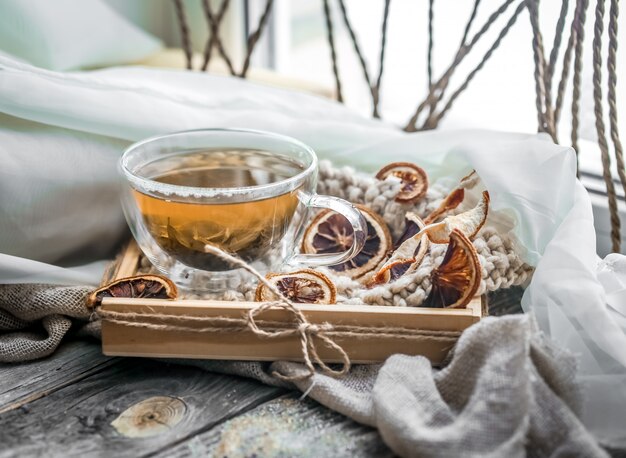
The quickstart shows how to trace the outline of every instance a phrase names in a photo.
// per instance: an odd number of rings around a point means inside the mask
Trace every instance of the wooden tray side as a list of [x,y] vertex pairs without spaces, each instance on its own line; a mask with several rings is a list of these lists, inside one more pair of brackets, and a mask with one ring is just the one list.
[[[248,331],[228,331],[217,333],[204,333],[189,331],[169,331],[127,326],[120,323],[102,321],[102,341],[103,351],[106,355],[121,356],[264,361],[288,360],[302,361],[301,345],[298,336],[277,339],[261,338]],[[352,325],[380,327],[397,327],[430,331],[452,331],[461,332],[481,319],[485,315],[484,298],[476,297],[468,305],[466,309],[438,309],[360,305],[299,305],[308,322],[317,324]],[[374,338],[338,337],[334,339],[347,353],[353,363],[379,363],[395,353],[426,356],[435,365],[442,362],[454,344],[450,339],[439,339],[409,340],[399,336],[387,337]],[[260,303],[254,302],[227,302],[204,300],[178,300],[174,301],[150,299],[106,298],[101,305],[103,311],[193,316],[241,318]],[[113,280],[137,274],[141,252],[133,240],[126,248],[112,270]],[[288,322],[293,318],[285,310],[272,310],[263,313],[261,319]],[[317,338],[319,356],[326,362],[341,362],[336,352],[322,345]],[[189,327],[199,327],[203,325],[192,321],[176,323]],[[163,325],[163,320],[154,319],[145,321]]]
[[[261,338],[248,331],[228,331],[217,333],[204,333],[189,331],[168,331],[126,326],[118,323],[105,321],[102,326],[103,353],[113,356],[130,356],[265,361],[283,360],[302,361],[300,340],[296,336],[276,339]],[[480,298],[475,298],[468,309],[456,309],[395,308],[378,306],[322,306],[302,305],[301,310],[309,322],[317,324],[328,323],[332,325],[354,325],[378,327],[400,327],[410,329],[436,331],[462,331],[479,320],[481,307]],[[374,363],[383,361],[389,356],[396,353],[427,356],[433,364],[441,363],[454,343],[447,339],[427,338],[417,341],[396,336],[371,338],[349,337],[338,337],[334,339],[346,352],[353,363]],[[114,298],[106,298],[102,305],[102,311],[145,313],[170,315],[241,318],[259,303],[207,301],[178,301]],[[263,314],[262,319],[289,323],[292,317],[285,310],[271,310]],[[320,344],[317,349],[324,362],[341,362],[336,352]],[[176,324],[192,327],[202,327],[196,321],[183,321]],[[159,318],[145,321],[158,324],[163,323]]]

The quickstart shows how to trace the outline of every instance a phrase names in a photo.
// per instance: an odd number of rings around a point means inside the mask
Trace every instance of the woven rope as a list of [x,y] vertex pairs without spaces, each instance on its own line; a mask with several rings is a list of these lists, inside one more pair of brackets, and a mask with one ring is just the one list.
[[344,0],[338,0],[343,21],[347,30],[353,46],[353,48],[358,58],[362,71],[363,76],[369,89],[371,95],[373,107],[372,112],[372,116],[376,118],[380,117],[377,108],[376,101],[377,97],[375,93],[375,88],[372,83],[364,56],[360,48],[356,34],[349,19]]
[[548,133],[552,138],[555,143],[557,142],[551,96],[550,85],[548,78],[548,71],[545,59],[545,54],[542,35],[539,26],[539,0],[527,0],[531,26],[533,33],[533,40],[534,74],[536,89],[536,105],[538,117],[539,131]]
[[571,66],[571,59],[576,40],[576,34],[574,26],[572,25],[567,45],[564,54],[561,74],[557,90],[557,97],[556,97],[554,113],[555,124],[558,124],[560,117],[568,79]]
[[[460,42],[458,50],[460,50],[466,45],[468,36],[478,11],[480,4],[480,0],[475,0],[470,16],[466,24],[463,35]],[[441,88],[438,98],[433,98],[429,106],[429,110],[428,117],[435,111],[437,105],[444,97],[447,86],[449,78],[445,86]],[[432,83],[429,78],[429,96],[434,90]]]
[[578,157],[579,150],[578,145],[579,118],[581,91],[580,86],[582,69],[584,33],[584,26],[586,19],[586,13],[589,2],[588,0],[578,0],[576,8],[578,20],[575,20],[573,24],[576,31],[576,39],[574,55],[573,89],[572,102],[572,122],[571,139],[572,145]]
[[480,5],[480,0],[475,0],[470,16],[466,24],[462,38],[460,44],[460,48],[466,44],[468,36],[476,16]]
[[453,104],[459,96],[469,85],[477,73],[481,70],[492,55],[499,46],[514,24],[521,13],[525,8],[525,4],[523,3],[518,6],[509,20],[500,32],[496,40],[495,41],[485,54],[479,63],[468,75],[465,80],[457,90],[452,94],[444,107],[440,112],[432,115],[426,120],[422,128],[427,129],[432,129],[436,128],[443,116],[449,111]]
[[245,78],[249,68],[252,55],[255,48],[261,36],[261,34],[268,21],[269,16],[271,12],[273,4],[273,0],[267,0],[266,3],[265,8],[259,21],[259,23],[255,31],[251,33],[247,40],[247,52],[244,61],[242,69],[239,76]]
[[388,18],[391,0],[385,0],[385,5],[384,9],[381,33],[381,41],[379,63],[379,71],[373,91],[373,116],[380,117],[378,113],[378,109],[380,98],[380,91],[384,69],[384,61],[387,38],[387,32]]
[[428,87],[432,89],[433,79],[432,61],[433,45],[433,31],[434,9],[434,0],[429,0],[428,19],[428,40],[427,63]]
[[605,126],[603,118],[602,89],[602,37],[604,29],[604,0],[597,0],[595,15],[593,47],[593,81],[594,109],[596,121],[596,128],[601,155],[603,170],[603,177],[607,191],[611,224],[611,232],[612,250],[619,253],[621,241],[620,230],[621,227],[614,183],[611,176],[609,151],[606,137]]
[[550,90],[552,89],[552,83],[562,39],[565,27],[566,18],[569,8],[569,0],[562,0],[561,8],[558,19],[552,48],[550,54],[549,62],[546,74],[546,86],[549,86]]
[[433,86],[427,97],[418,106],[410,120],[404,128],[405,131],[412,132],[418,130],[416,124],[420,115],[427,106],[433,106],[433,100],[436,100],[435,104],[440,101],[443,97],[450,80],[456,69],[473,47],[515,0],[506,0],[495,12],[494,11],[480,29],[467,44],[462,43],[457,51],[452,63],[446,70]]
[[186,60],[186,69],[192,69],[192,58],[193,54],[190,39],[189,28],[186,19],[186,17],[182,0],[173,0],[175,8],[175,10],[181,33],[181,41]]
[[[210,49],[204,53],[209,52],[209,55],[205,57],[202,68],[204,71],[208,66],[210,55],[210,50],[214,45],[227,66],[231,75],[237,75],[231,60],[226,51],[223,43],[219,35],[219,29],[223,15],[219,20],[213,12],[209,2],[209,0],[203,0],[202,3],[203,9],[210,31],[210,40],[214,41]],[[228,8],[228,0],[224,0],[226,5],[222,4],[222,8]]]
[[[203,71],[207,70],[212,55],[212,51],[215,45],[216,46],[219,39],[219,28],[230,3],[230,0],[223,0],[218,11],[217,15],[214,16],[209,3],[208,0],[203,0],[203,11],[205,12],[205,16],[209,25],[210,31],[209,38],[205,46],[203,62],[201,69]],[[215,27],[213,27],[213,22],[215,22]]]
[[328,0],[323,0],[324,11],[327,34],[327,38],[331,54],[332,69],[333,71],[335,82],[337,98],[339,102],[343,103],[343,98],[341,84],[337,62],[337,57],[334,39],[334,28],[330,11]]
[[608,93],[609,115],[611,137],[614,147],[618,175],[624,191],[626,197],[626,169],[623,157],[623,149],[619,135],[617,114],[616,93],[617,80],[616,63],[618,22],[619,10],[619,2],[616,0],[611,0],[609,24],[609,50],[607,62],[608,74]]

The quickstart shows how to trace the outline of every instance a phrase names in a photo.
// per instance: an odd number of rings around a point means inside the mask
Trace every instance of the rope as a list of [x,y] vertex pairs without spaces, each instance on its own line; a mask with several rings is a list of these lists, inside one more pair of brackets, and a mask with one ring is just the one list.
[[380,90],[384,68],[384,60],[386,44],[387,30],[388,19],[390,2],[392,0],[385,0],[385,4],[383,16],[383,20],[381,34],[381,44],[379,64],[379,71],[373,93],[373,106],[373,116],[377,117],[378,112],[378,108],[380,97]]
[[342,91],[337,62],[337,57],[334,40],[334,36],[332,19],[328,2],[328,0],[323,0],[324,11],[326,27],[327,31],[327,38],[329,45],[331,53],[332,68],[335,80],[336,91],[337,95],[337,100],[343,104],[343,98]]
[[[276,373],[272,374],[281,379],[290,381],[298,379],[308,378],[313,375],[315,371],[311,357],[321,368],[326,375],[335,376],[342,376],[348,373],[351,365],[350,360],[346,352],[323,333],[323,329],[309,324],[303,314],[292,301],[282,295],[280,291],[255,269],[244,261],[226,253],[215,247],[207,245],[205,251],[220,258],[234,266],[242,268],[254,276],[279,298],[278,304],[264,304],[248,312],[248,325],[255,335],[271,338],[275,335],[262,330],[255,325],[254,317],[263,311],[273,308],[281,308],[291,313],[298,325],[298,330],[300,337],[304,362],[308,372],[306,376],[287,377]],[[342,370],[337,371],[330,368],[321,361],[313,343],[312,337],[318,337],[325,344],[338,352],[343,362]]]
[[601,79],[602,79],[601,71],[602,61],[601,51],[602,49],[602,36],[604,28],[603,20],[605,11],[604,6],[604,0],[597,0],[597,4],[595,12],[595,17],[593,47],[593,66],[594,110],[596,121],[596,127],[603,168],[603,174],[608,196],[611,225],[611,230],[612,250],[619,253],[621,244],[620,229],[620,220],[617,205],[616,194],[610,168],[610,160],[603,116]]
[[[249,315],[245,318],[234,318],[222,316],[208,317],[193,315],[177,315],[157,313],[119,312],[104,310],[96,308],[96,313],[102,320],[131,327],[136,327],[164,331],[174,331],[204,333],[227,333],[252,331],[258,336],[266,338],[281,338],[298,336],[300,330],[288,322],[256,319],[250,320]],[[380,326],[334,325],[326,323],[319,325],[308,323],[309,329],[319,332],[321,329],[326,335],[342,338],[346,337],[364,339],[375,337],[382,338],[395,338],[411,341],[421,341],[430,340],[454,343],[462,333],[458,331],[445,331],[398,327]],[[262,303],[257,309],[264,307],[272,308],[280,305],[280,302]],[[156,320],[183,324],[161,324],[141,320]],[[183,323],[194,323],[207,325],[202,327],[186,325]]]
[[191,46],[189,34],[189,28],[187,23],[183,5],[181,0],[173,0],[181,34],[181,39],[182,45],[186,60],[186,68],[190,70],[192,69],[192,55],[193,57]]
[[428,43],[427,64],[428,80],[428,87],[431,88],[433,79],[432,76],[433,75],[432,68],[433,37],[433,25],[434,11],[433,13],[434,0],[429,0],[428,23],[428,34],[429,38]]
[[[466,45],[467,39],[468,36],[478,11],[478,8],[480,4],[480,0],[475,0],[470,16],[466,24],[463,35],[458,48],[457,53]],[[449,82],[449,78],[445,85],[441,89],[439,94],[437,98],[432,101],[429,105],[429,111],[428,116],[430,117],[435,110],[437,105],[443,98]],[[429,83],[429,97],[433,91],[432,84]]]
[[361,66],[364,78],[365,79],[371,94],[373,105],[373,117],[378,118],[380,117],[375,102],[376,98],[375,89],[371,81],[365,60],[358,43],[358,40],[349,20],[345,4],[343,0],[338,0],[344,23],[348,32]]
[[476,16],[480,3],[481,0],[475,0],[471,14],[468,21],[467,21],[465,29],[461,40],[460,47],[464,46],[466,43],[469,32]]
[[455,101],[462,92],[466,89],[477,73],[477,72],[481,70],[493,53],[499,46],[503,38],[507,35],[509,31],[515,23],[518,17],[525,8],[526,4],[522,2],[518,6],[509,20],[499,34],[496,40],[485,54],[480,62],[469,74],[463,83],[452,95],[442,110],[438,113],[426,120],[422,128],[425,129],[431,129],[436,127],[442,118],[452,106]]
[[553,44],[552,49],[550,54],[548,68],[546,74],[546,85],[552,89],[552,82],[558,56],[558,54],[561,44],[564,31],[566,18],[569,8],[569,0],[562,0],[561,8],[558,19]]
[[515,0],[507,0],[493,13],[492,13],[485,23],[468,44],[461,44],[456,54],[452,64],[446,70],[443,75],[433,86],[426,99],[419,104],[414,114],[403,129],[408,132],[413,132],[417,130],[416,124],[419,117],[426,106],[431,106],[434,98],[436,100],[435,105],[442,99],[446,88],[455,70],[462,61],[464,57],[468,54],[479,39],[488,31],[491,26],[508,8]]
[[545,55],[542,35],[539,26],[538,5],[540,0],[527,0],[531,25],[533,33],[533,40],[534,74],[536,90],[536,105],[538,118],[539,132],[548,132],[556,144],[557,142],[553,115],[550,88],[546,73],[548,72],[545,60]]
[[572,26],[566,49],[564,54],[562,71],[558,86],[554,112],[555,125],[558,124],[560,117],[567,81],[569,74],[569,70],[571,66],[571,61],[572,53],[576,40],[576,33],[574,27]]
[[619,4],[617,0],[611,0],[609,23],[609,51],[607,63],[608,71],[608,92],[609,116],[611,137],[614,147],[618,173],[624,192],[626,197],[626,170],[623,157],[623,149],[619,135],[617,114],[616,95],[617,78],[616,69],[616,56],[618,41],[617,42],[619,8]]
[[262,32],[264,28],[268,21],[269,15],[271,11],[273,3],[273,0],[267,0],[265,8],[263,13],[259,21],[259,24],[256,30],[248,37],[247,44],[247,51],[242,69],[239,75],[240,77],[245,78],[250,65],[251,57],[255,47],[259,40]]
[[[221,19],[219,21],[213,13],[208,0],[203,0],[202,4],[206,19],[210,29],[211,38],[214,40],[214,43],[232,75],[236,75],[236,72],[230,59],[219,36],[219,30]],[[203,62],[203,70],[207,70],[206,69]],[[208,61],[205,57],[207,67],[208,65]],[[228,0],[223,1],[228,2]]]
[[[210,36],[205,46],[203,63],[201,68],[204,72],[208,67],[212,54],[213,47],[217,44],[219,33],[219,29],[225,13],[231,0],[223,0],[216,16],[215,17],[216,27],[214,33],[212,27],[211,29]],[[209,17],[213,15],[208,0],[203,0],[203,6],[208,23],[211,24]]]
[[578,13],[578,20],[573,21],[573,26],[576,32],[576,39],[574,55],[573,93],[572,94],[572,127],[571,136],[572,146],[576,153],[578,161],[578,151],[579,153],[578,142],[579,118],[581,91],[580,85],[582,69],[584,33],[584,27],[586,19],[586,11],[589,4],[589,0],[577,0],[577,4],[576,9]]

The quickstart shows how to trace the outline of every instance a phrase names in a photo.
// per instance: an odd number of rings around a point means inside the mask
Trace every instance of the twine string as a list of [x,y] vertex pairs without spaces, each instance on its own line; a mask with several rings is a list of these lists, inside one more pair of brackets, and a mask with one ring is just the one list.
[[[299,337],[303,362],[307,370],[304,374],[286,375],[273,371],[272,376],[285,381],[294,381],[307,379],[315,374],[315,365],[319,366],[322,373],[334,377],[345,376],[350,370],[351,362],[347,353],[334,339],[347,337],[361,339],[376,338],[397,338],[413,342],[431,340],[454,344],[461,333],[457,331],[441,331],[385,326],[335,325],[310,323],[296,304],[286,297],[260,273],[246,262],[214,246],[206,245],[205,251],[236,267],[242,268],[251,274],[263,284],[277,297],[276,301],[263,303],[249,310],[245,316],[237,318],[221,316],[178,315],[158,313],[121,312],[105,310],[98,306],[95,311],[101,320],[120,325],[162,331],[172,331],[206,333],[252,332],[257,337],[268,339]],[[318,352],[318,342],[336,352],[342,364],[341,369],[334,369],[324,363]],[[286,311],[292,316],[292,321],[280,321],[259,318],[265,312],[278,309]]]

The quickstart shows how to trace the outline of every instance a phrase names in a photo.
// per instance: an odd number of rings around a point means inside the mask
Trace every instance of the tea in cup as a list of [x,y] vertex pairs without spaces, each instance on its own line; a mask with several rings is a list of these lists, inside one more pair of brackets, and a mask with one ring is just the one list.
[[[317,158],[309,147],[291,138],[259,131],[206,129],[176,133],[149,139],[132,145],[123,155],[120,166],[128,185],[123,198],[123,206],[131,230],[142,250],[157,269],[181,286],[196,289],[215,289],[223,287],[224,281],[239,274],[226,261],[206,252],[207,245],[214,246],[262,269],[276,269],[285,263],[314,266],[336,264],[351,259],[362,247],[367,227],[363,217],[351,204],[338,198],[314,194],[317,175]],[[352,246],[346,252],[314,255],[296,254],[296,245],[305,218],[312,207],[333,209],[345,216],[352,225],[354,233]]]

